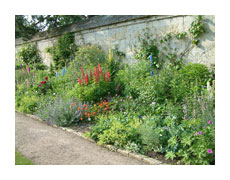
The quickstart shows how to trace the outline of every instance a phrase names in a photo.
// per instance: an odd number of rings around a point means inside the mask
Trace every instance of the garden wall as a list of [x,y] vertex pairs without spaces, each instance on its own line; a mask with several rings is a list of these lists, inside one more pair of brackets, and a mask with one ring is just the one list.
[[[195,18],[194,16],[174,15],[175,16],[151,15],[143,15],[123,16],[96,16],[89,19],[80,21],[78,23],[55,29],[50,32],[44,32],[36,34],[31,40],[26,42],[21,39],[16,39],[15,45],[16,47],[16,53],[23,44],[30,42],[36,42],[41,53],[42,59],[45,64],[49,66],[51,62],[51,58],[49,54],[45,52],[45,48],[52,46],[57,40],[59,36],[66,32],[74,32],[75,38],[75,42],[77,45],[92,44],[100,45],[104,50],[108,51],[109,47],[113,48],[117,46],[119,51],[123,51],[126,55],[125,62],[133,62],[135,50],[140,46],[140,39],[144,38],[144,34],[147,33],[152,37],[162,37],[169,33],[180,33],[188,30],[192,22]],[[209,65],[215,64],[215,17],[211,15],[203,16],[205,25],[206,33],[201,37],[200,46],[195,46],[185,58],[187,62],[196,62]],[[191,41],[188,39],[183,40],[178,40],[171,42],[170,47],[174,49],[175,48],[181,51],[185,50]]]

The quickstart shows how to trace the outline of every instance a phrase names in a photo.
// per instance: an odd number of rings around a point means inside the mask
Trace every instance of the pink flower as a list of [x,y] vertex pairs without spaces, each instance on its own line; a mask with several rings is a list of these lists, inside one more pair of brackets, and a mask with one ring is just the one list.
[[196,136],[198,134],[196,133],[193,135]]
[[208,124],[211,124],[211,121],[209,119]]
[[206,128],[204,125],[203,128]]
[[208,149],[208,153],[211,154],[212,153],[212,149]]

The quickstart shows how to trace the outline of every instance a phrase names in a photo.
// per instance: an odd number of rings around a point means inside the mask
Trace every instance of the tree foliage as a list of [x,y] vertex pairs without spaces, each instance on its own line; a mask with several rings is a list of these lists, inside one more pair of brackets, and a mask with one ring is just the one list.
[[86,18],[86,16],[82,15],[33,15],[28,18],[29,16],[23,15],[16,15],[15,18],[15,38],[19,38],[21,37],[25,40],[27,40],[31,38],[35,33],[40,32],[45,30],[49,30],[76,22]]

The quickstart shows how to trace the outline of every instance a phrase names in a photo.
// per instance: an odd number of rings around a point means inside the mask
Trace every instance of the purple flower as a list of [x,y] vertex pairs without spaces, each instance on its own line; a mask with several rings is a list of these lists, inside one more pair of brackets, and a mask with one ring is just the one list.
[[202,135],[202,132],[200,130],[199,135]]
[[30,74],[30,67],[28,65],[27,69],[29,74]]
[[212,153],[212,149],[208,149],[208,153],[211,154]]
[[208,124],[211,124],[211,121],[209,119]]
[[198,134],[196,133],[193,135],[196,136]]

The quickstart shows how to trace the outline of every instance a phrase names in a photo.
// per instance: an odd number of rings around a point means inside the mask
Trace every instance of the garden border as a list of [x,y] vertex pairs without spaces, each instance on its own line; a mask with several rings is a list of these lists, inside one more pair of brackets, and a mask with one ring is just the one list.
[[[120,153],[121,154],[125,156],[126,156],[142,161],[151,165],[169,165],[171,164],[167,164],[160,161],[147,156],[136,153],[134,153],[130,151],[120,149],[115,147],[116,146],[110,145],[100,145],[103,147],[111,151]],[[83,133],[72,129],[70,128],[62,127],[55,125],[50,125],[50,126],[61,129],[65,131],[69,132],[76,135],[89,141],[97,144],[98,145],[95,141],[87,137],[85,137]],[[41,122],[45,123],[41,118],[37,117],[38,116],[23,113],[16,110],[14,111],[20,114],[24,115],[28,117],[30,117]],[[46,123],[48,126],[49,124]]]

